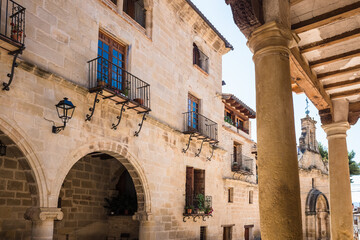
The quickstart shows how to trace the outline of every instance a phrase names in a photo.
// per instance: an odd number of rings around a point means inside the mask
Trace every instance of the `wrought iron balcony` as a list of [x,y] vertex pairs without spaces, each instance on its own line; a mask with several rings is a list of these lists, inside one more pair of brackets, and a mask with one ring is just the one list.
[[238,130],[240,130],[248,134],[249,134],[249,130],[248,129],[244,129],[246,128],[242,125],[238,124],[238,122],[234,123],[231,118],[232,117],[226,116],[224,117],[224,121],[235,127]]
[[7,50],[11,52],[24,49],[24,41],[26,36],[25,33],[25,8],[18,4],[12,0],[0,0],[0,47]]
[[185,200],[185,211],[183,215],[183,220],[185,223],[187,218],[188,219],[192,218],[195,223],[197,218],[202,218],[203,221],[206,221],[206,218],[211,217],[212,217],[213,210],[212,205],[212,196],[205,196],[202,194],[193,195],[191,194],[187,194]]
[[241,154],[232,154],[231,157],[231,170],[234,172],[240,173],[246,175],[252,175],[253,173],[253,159],[251,159],[251,158]]
[[184,133],[187,134],[191,134],[199,139],[212,144],[216,144],[218,142],[217,137],[218,139],[218,132],[217,134],[218,127],[217,123],[196,112],[191,111],[183,113],[184,117],[185,127]]
[[106,59],[99,57],[89,61],[89,86],[90,92],[101,92],[101,94],[106,99],[110,99],[114,101],[118,104],[126,103],[128,108],[134,109],[139,112],[146,112],[150,110],[150,85],[127,71]]

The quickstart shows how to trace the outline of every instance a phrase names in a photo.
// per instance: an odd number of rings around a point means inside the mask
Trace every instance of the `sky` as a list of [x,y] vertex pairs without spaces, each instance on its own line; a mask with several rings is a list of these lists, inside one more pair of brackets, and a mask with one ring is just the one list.
[[[223,56],[222,68],[223,80],[227,83],[223,88],[223,93],[230,93],[234,94],[241,100],[256,111],[255,90],[255,76],[254,65],[252,59],[252,54],[246,44],[247,40],[234,23],[230,6],[226,5],[225,0],[191,0],[228,41],[233,45],[234,49]],[[301,133],[301,118],[305,117],[306,98],[305,94],[295,94],[294,92],[293,97],[295,120],[296,137],[297,143]],[[347,142],[349,151],[354,150],[356,154],[354,159],[360,163],[360,143],[358,139],[360,135],[360,120],[359,123],[352,127],[348,132]],[[317,141],[328,147],[325,131],[321,128],[321,123],[318,112],[314,105],[309,101],[310,116],[314,118],[317,122],[316,126],[317,128],[316,133]],[[354,177],[354,184],[352,184],[353,194],[353,202],[360,202],[360,177]],[[256,142],[256,120],[252,120],[252,137]],[[356,188],[359,192],[355,192]]]

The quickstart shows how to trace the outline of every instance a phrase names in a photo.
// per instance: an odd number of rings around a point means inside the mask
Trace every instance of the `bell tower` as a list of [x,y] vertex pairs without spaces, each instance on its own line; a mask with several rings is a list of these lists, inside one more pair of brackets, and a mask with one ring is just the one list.
[[317,122],[309,116],[310,111],[309,110],[308,100],[306,99],[307,104],[305,114],[306,112],[306,117],[301,119],[301,126],[302,131],[301,135],[299,139],[299,149],[303,154],[306,150],[314,152],[319,153],[318,144],[316,140],[316,129],[315,125]]

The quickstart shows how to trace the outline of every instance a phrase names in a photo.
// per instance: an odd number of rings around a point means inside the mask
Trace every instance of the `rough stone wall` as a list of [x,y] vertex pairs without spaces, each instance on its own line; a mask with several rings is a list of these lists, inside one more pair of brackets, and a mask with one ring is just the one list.
[[31,222],[24,219],[24,214],[27,208],[34,206],[37,206],[37,191],[34,176],[23,154],[13,142],[0,131],[0,140],[7,145],[7,152],[6,156],[0,156],[0,240],[30,240],[31,234]]
[[[43,177],[40,183],[46,190],[42,197],[44,207],[57,207],[58,193],[62,192],[64,201],[68,200],[66,191],[60,190],[71,185],[64,178],[72,171],[86,172],[70,168],[87,154],[95,151],[104,151],[116,156],[133,178],[137,192],[141,193],[140,201],[145,203],[139,211],[147,211],[150,217],[139,223],[145,225],[146,236],[153,239],[199,239],[200,226],[206,226],[208,239],[219,239],[223,231],[222,225],[235,224],[233,237],[242,238],[245,224],[255,224],[254,231],[259,231],[257,185],[247,183],[246,179],[234,180],[224,180],[233,176],[230,163],[233,140],[243,143],[243,155],[251,156],[250,150],[252,143],[248,137],[222,128],[224,105],[216,93],[221,93],[221,64],[222,50],[217,51],[202,37],[209,34],[207,27],[197,23],[194,31],[190,10],[183,9],[178,13],[170,1],[154,0],[152,40],[147,37],[124,18],[113,12],[99,0],[79,1],[66,1],[18,0],[27,8],[26,49],[20,59],[21,64],[15,71],[15,77],[9,91],[0,93],[0,119],[8,122],[22,134],[24,140],[31,148],[28,154],[37,158],[36,173]],[[85,121],[85,117],[93,103],[95,94],[89,94],[87,87],[87,61],[96,57],[99,27],[130,46],[128,70],[151,85],[151,111],[141,130],[139,137],[133,137],[142,117],[129,108],[123,114],[121,123],[116,131],[110,129],[120,111],[120,107],[109,100],[100,99],[91,121]],[[206,159],[212,154],[208,143],[204,143],[200,157],[195,157],[201,142],[194,139],[187,153],[182,153],[190,136],[181,133],[183,126],[183,114],[187,109],[188,91],[201,99],[201,113],[218,123],[220,146],[215,150],[211,162]],[[185,198],[186,165],[205,170],[205,194],[212,196],[214,212],[211,219],[183,222]],[[52,123],[45,119],[54,120],[57,126],[61,124],[54,106],[64,97],[68,97],[76,106],[74,115],[64,130],[57,134],[51,132]],[[192,65],[192,45],[194,40],[210,59],[210,70],[208,76]],[[10,69],[12,59],[4,50],[0,50],[0,76],[6,76]],[[64,206],[65,219],[55,223],[59,225],[72,221],[77,226],[86,224],[72,215],[71,208]],[[84,212],[102,220],[91,225],[91,229],[102,229],[106,223],[103,213]],[[227,204],[227,187],[234,187],[234,203]],[[79,190],[91,191],[87,188],[87,179],[78,179],[80,184]],[[254,192],[254,204],[248,204],[248,192],[251,188]],[[78,201],[89,202],[87,193],[77,193],[75,189],[72,194],[86,197]],[[79,203],[79,211],[91,210]],[[251,176],[251,182],[255,182],[256,176]]]

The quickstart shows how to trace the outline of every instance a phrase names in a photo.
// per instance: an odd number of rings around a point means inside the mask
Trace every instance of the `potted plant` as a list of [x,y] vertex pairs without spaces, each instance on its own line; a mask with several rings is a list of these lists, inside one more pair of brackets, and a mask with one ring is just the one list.
[[101,79],[98,79],[97,83],[98,85],[98,87],[104,87],[106,84],[106,82]]
[[205,212],[205,214],[210,215],[211,215],[213,211],[214,211],[212,207],[206,207]]
[[192,205],[187,206],[185,207],[187,215],[188,214],[192,214],[192,212],[194,208],[194,206]]
[[198,204],[197,206],[198,210],[198,214],[204,214],[205,208],[204,209],[205,202],[205,198],[203,194],[197,194],[196,199]]
[[20,24],[16,24],[12,22],[11,24],[10,22],[11,28],[11,36],[10,34],[11,39],[12,39],[18,42],[21,42],[23,32],[19,25]]
[[140,105],[144,105],[144,99],[140,98],[135,98],[134,101],[138,103]]

